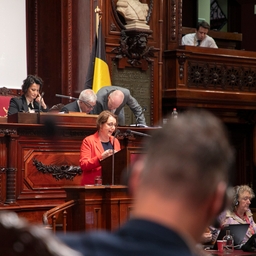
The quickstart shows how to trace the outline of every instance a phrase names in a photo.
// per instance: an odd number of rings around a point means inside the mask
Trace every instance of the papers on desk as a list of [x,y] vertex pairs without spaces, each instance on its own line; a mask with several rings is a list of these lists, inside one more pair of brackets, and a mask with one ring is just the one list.
[[136,127],[149,127],[147,125],[141,124],[132,124],[129,126]]

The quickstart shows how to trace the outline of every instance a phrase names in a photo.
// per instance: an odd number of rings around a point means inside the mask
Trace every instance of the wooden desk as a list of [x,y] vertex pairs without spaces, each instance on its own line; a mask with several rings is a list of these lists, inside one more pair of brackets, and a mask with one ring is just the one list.
[[68,211],[67,226],[67,230],[72,231],[80,231],[96,229],[102,229],[113,230],[117,228],[130,217],[130,215],[132,208],[132,198],[128,194],[126,186],[113,185],[115,186],[67,186],[62,188],[66,191],[67,196],[66,201],[75,200],[76,204]]

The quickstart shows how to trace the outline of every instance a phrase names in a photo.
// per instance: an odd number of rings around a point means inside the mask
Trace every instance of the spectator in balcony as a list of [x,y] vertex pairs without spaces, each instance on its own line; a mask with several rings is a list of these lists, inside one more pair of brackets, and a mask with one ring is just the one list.
[[210,28],[210,26],[207,22],[203,21],[198,23],[196,29],[195,33],[191,33],[183,36],[182,39],[182,45],[198,46],[201,47],[218,48],[217,44],[216,43],[213,38],[207,35]]
[[89,114],[92,111],[96,104],[97,97],[93,90],[89,89],[84,89],[80,94],[78,100],[71,102],[64,106],[61,110],[61,112],[67,112],[65,113],[74,112],[81,112]]
[[43,80],[39,77],[35,75],[28,75],[26,79],[23,82],[22,89],[23,95],[20,97],[15,97],[10,100],[10,104],[8,110],[8,115],[10,115],[14,114],[18,112],[29,112],[31,113],[38,112],[40,107],[40,110],[44,112],[48,112],[48,108],[44,101],[44,100],[41,94],[40,94],[42,90],[43,84]]

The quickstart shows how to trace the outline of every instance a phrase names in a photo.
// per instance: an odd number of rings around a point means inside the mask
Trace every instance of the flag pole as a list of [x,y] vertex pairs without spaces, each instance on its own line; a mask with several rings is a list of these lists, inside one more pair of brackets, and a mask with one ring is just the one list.
[[98,33],[99,21],[102,17],[102,13],[100,8],[98,6],[95,8],[96,18],[96,33],[98,39]]

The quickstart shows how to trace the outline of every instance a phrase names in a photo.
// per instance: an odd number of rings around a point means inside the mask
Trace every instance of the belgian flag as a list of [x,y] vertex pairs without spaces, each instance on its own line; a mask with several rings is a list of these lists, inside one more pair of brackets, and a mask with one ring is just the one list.
[[92,53],[87,75],[85,84],[85,88],[91,88],[96,93],[102,87],[111,85],[111,82],[109,69],[107,64],[106,61],[105,42],[103,34],[102,35],[101,21],[99,21],[98,30],[98,38],[96,35]]

